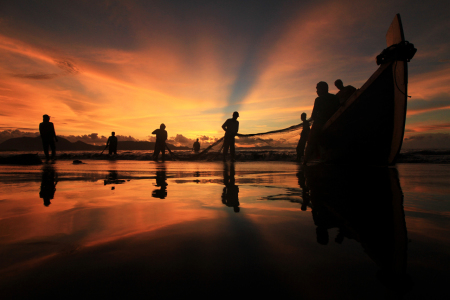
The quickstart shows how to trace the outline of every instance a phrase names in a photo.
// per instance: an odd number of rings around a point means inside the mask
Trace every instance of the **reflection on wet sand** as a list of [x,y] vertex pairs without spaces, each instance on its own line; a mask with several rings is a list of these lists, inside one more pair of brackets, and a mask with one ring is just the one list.
[[321,165],[323,166],[307,167],[305,171],[300,170],[298,175],[300,187],[304,188],[300,173],[304,174],[306,181],[305,188],[309,189],[313,219],[316,226],[317,243],[324,245],[329,243],[329,229],[335,228],[339,230],[335,239],[336,243],[341,244],[345,238],[355,240],[360,243],[364,250],[379,268],[377,275],[378,279],[390,289],[401,293],[409,289],[412,283],[406,274],[407,254],[407,232],[403,204],[403,196],[399,181],[397,170],[388,168],[354,169]]
[[309,188],[306,185],[306,180],[305,173],[300,167],[296,175],[298,179],[298,183],[300,187],[302,190],[302,196],[301,196],[303,200],[301,203],[302,203],[301,208],[302,211],[306,211],[308,206],[310,206]]
[[51,201],[54,197],[58,180],[57,179],[57,174],[53,166],[49,164],[47,164],[43,166],[42,171],[42,176],[40,190],[39,194],[40,198],[42,198],[44,202],[43,204],[48,207],[51,203]]
[[126,182],[126,181],[122,179],[118,179],[118,172],[114,170],[109,170],[106,178],[104,181],[104,185],[115,184],[121,184]]
[[233,207],[234,212],[238,213],[240,211],[239,194],[239,187],[235,183],[235,166],[233,162],[230,163],[230,165],[224,161],[223,180],[225,186],[222,193],[222,203],[229,207]]
[[155,186],[160,188],[152,191],[152,197],[161,199],[165,199],[167,196],[167,187],[168,183],[167,182],[166,167],[164,164],[158,168],[156,172],[156,182]]
[[[0,252],[5,259],[0,262],[0,288],[3,299],[69,295],[79,298],[94,294],[139,298],[143,295],[210,296],[218,291],[229,298],[237,295],[234,289],[223,289],[223,283],[244,290],[243,296],[312,299],[381,299],[385,296],[409,299],[438,299],[437,294],[442,292],[448,268],[448,217],[432,218],[430,195],[413,193],[402,180],[409,237],[413,242],[407,246],[402,193],[395,169],[355,170],[323,166],[304,170],[296,164],[277,164],[266,168],[240,162],[233,164],[216,163],[208,170],[198,171],[204,164],[190,166],[176,162],[149,164],[151,168],[144,170],[127,166],[117,165],[117,173],[111,164],[103,163],[100,168],[92,163],[81,166],[57,164],[47,168],[35,167],[34,172],[24,168],[1,177],[0,186],[3,196],[0,200]],[[104,186],[104,179],[111,183],[119,179],[131,180],[113,192],[104,192],[112,186]],[[411,198],[430,210],[426,213],[411,215]],[[36,196],[40,187],[40,196],[57,197],[47,209]],[[418,284],[405,296],[411,282],[406,274],[410,275]],[[425,181],[409,172],[418,188]],[[408,274],[405,268],[408,249]],[[237,215],[233,209],[244,207]],[[167,197],[168,184],[172,193]],[[425,188],[435,188],[431,183]]]

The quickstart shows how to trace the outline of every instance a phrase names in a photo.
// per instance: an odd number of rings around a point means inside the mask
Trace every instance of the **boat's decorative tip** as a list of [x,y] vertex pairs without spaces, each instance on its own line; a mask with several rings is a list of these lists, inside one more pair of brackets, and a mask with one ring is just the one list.
[[414,56],[417,51],[413,44],[406,41],[404,41],[397,44],[392,45],[384,50],[376,57],[376,61],[377,65],[379,65],[393,61],[405,61],[409,62]]

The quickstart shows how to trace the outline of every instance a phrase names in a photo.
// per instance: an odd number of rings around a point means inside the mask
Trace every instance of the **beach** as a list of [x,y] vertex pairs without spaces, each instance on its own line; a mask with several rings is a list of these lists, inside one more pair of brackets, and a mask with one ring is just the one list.
[[2,166],[0,173],[0,252],[2,258],[0,268],[0,291],[4,299],[44,296],[61,296],[65,298],[118,296],[136,297],[202,296],[261,296],[298,297],[306,299],[389,299],[401,296],[405,299],[447,299],[450,293],[444,288],[449,266],[450,164],[399,164],[394,168],[351,171],[340,168],[329,170],[305,170],[295,162],[190,162],[170,161],[163,163],[132,160],[83,160],[83,164],[75,165],[69,160],[59,160],[52,164],[33,166]]

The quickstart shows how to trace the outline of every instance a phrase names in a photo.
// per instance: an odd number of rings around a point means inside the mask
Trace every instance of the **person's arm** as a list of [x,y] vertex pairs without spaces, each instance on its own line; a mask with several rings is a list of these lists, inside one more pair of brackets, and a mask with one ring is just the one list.
[[110,144],[111,138],[110,136],[107,141],[106,146],[108,146]]
[[157,130],[159,129],[157,129],[153,131],[152,134],[157,134]]
[[237,135],[237,134],[239,130],[239,123],[237,120],[237,123],[235,135]]
[[52,125],[52,130],[53,136],[56,142],[58,142],[58,141],[55,130],[53,122],[52,124],[51,127]]
[[168,137],[168,135],[167,131],[164,131],[164,140],[166,141]]
[[42,123],[40,123],[39,126],[39,132],[42,137]]
[[228,119],[227,122],[226,120],[222,126],[223,130],[226,131],[227,129],[227,125]]
[[309,120],[314,120],[317,116],[316,117],[317,112],[317,108],[316,101],[314,103],[313,112],[312,110],[311,116]]

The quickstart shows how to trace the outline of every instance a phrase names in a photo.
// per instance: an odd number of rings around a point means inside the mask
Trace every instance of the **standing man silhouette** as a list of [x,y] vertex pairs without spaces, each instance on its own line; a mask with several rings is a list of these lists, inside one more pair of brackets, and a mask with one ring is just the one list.
[[198,137],[195,143],[194,141],[193,148],[195,153],[198,153],[200,150],[200,145]]
[[50,121],[50,117],[47,114],[43,115],[43,121],[39,126],[39,130],[43,145],[43,148],[46,159],[48,162],[49,158],[48,147],[50,146],[52,153],[51,157],[53,161],[55,158],[56,153],[55,148],[55,141],[57,142],[58,140],[56,136],[56,135],[53,123],[48,121]]
[[116,156],[117,154],[117,147],[118,141],[116,135],[115,137],[115,132],[112,132],[110,137],[108,138],[106,146],[110,145],[109,146],[109,155],[115,154]]
[[304,152],[306,143],[308,139],[310,132],[310,126],[309,122],[306,118],[306,113],[302,113],[301,115],[301,119],[303,123],[303,127],[302,131],[300,135],[300,139],[299,141],[296,149],[297,153],[297,161],[300,162],[302,156],[304,156]]
[[165,159],[165,149],[166,145],[165,142],[167,139],[168,134],[167,133],[165,124],[161,124],[159,129],[154,130],[151,134],[156,134],[155,150],[153,156],[153,158],[156,162],[158,159],[159,153],[162,152],[162,161],[166,160]]
[[328,93],[328,83],[321,81],[316,85],[316,91],[318,96],[315,100],[313,110],[311,115],[311,119],[313,122],[307,143],[305,151],[303,164],[306,164],[311,158],[314,152],[317,152],[319,149],[319,142],[322,129],[325,124],[332,115],[336,112],[340,104],[339,99],[336,95]]
[[346,86],[344,86],[342,81],[341,79],[337,79],[335,82],[336,89],[337,87],[339,91],[336,95],[339,99],[341,105],[345,103],[348,98],[356,91],[356,88],[350,85]]
[[235,162],[235,136],[237,135],[239,128],[239,123],[237,120],[238,116],[239,118],[239,114],[236,110],[233,114],[233,118],[227,119],[223,125],[222,126],[223,130],[225,131],[224,144],[224,148],[223,153],[224,155],[223,160],[226,161],[226,157],[228,152],[229,147],[230,148],[231,160]]

